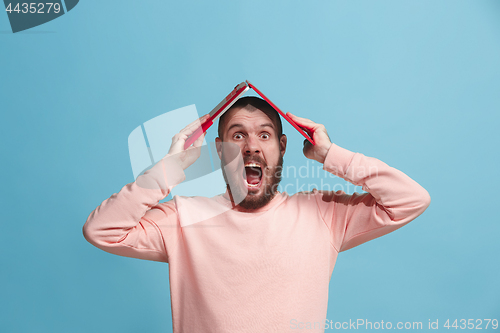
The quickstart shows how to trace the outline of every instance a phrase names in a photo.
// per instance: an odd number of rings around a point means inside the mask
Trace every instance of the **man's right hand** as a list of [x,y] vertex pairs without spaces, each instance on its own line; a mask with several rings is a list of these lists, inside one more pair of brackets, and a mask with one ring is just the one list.
[[194,141],[193,145],[184,150],[185,143],[189,136],[197,130],[205,121],[209,119],[209,114],[206,114],[188,125],[172,138],[172,143],[169,152],[168,151],[169,158],[174,158],[181,166],[185,170],[199,158],[201,150],[200,148],[204,140],[205,132],[195,141]]

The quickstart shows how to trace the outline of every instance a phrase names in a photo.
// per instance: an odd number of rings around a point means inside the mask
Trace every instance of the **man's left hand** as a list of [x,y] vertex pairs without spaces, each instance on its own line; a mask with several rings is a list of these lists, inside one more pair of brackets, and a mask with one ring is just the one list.
[[287,115],[313,139],[315,145],[312,145],[306,138],[304,141],[303,153],[307,158],[315,160],[323,164],[329,149],[332,143],[331,142],[327,132],[325,126],[321,124],[318,124],[308,119],[300,117],[294,115],[287,111]]

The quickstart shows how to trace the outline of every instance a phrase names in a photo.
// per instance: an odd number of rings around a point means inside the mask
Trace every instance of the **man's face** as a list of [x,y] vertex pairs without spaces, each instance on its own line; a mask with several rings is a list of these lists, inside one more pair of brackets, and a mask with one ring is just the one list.
[[[250,106],[232,111],[223,129],[223,145],[221,138],[216,138],[219,155],[223,164],[227,163],[227,155],[234,156],[234,147],[239,148],[244,163],[229,168],[221,167],[227,183],[232,185],[228,187],[229,192],[239,191],[247,196],[238,205],[247,210],[257,209],[269,203],[274,196],[281,178],[281,171],[286,145],[286,136],[278,137],[277,128],[273,121],[263,112]],[[233,147],[233,152],[228,154],[229,147]],[[234,197],[236,193],[231,193]]]

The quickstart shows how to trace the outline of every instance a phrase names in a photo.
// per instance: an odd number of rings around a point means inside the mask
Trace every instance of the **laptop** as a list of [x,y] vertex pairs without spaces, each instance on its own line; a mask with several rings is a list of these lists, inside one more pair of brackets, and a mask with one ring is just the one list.
[[214,109],[208,114],[210,115],[209,119],[202,124],[195,132],[188,137],[185,144],[184,149],[186,149],[190,146],[204,133],[212,126],[216,119],[223,115],[232,105],[250,89],[252,89],[267,102],[300,133],[313,145],[315,144],[313,139],[299,126],[289,117],[284,113],[260,91],[252,84],[247,80],[237,85]]

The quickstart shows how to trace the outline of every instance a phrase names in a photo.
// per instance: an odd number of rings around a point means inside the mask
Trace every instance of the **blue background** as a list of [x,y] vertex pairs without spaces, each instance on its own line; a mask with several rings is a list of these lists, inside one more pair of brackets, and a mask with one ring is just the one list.
[[[171,314],[167,265],[110,255],[85,242],[81,229],[91,211],[133,179],[126,138],[133,129],[157,115],[194,103],[201,114],[209,111],[238,83],[248,78],[281,108],[326,125],[332,141],[347,149],[375,157],[406,173],[429,191],[433,202],[424,214],[400,230],[340,254],[330,285],[328,319],[342,322],[360,318],[372,321],[421,321],[425,327],[438,318],[441,329],[446,319],[500,319],[498,186],[500,85],[500,2],[495,0],[469,1],[189,1],[82,1],[69,14],[25,32],[12,35],[6,13],[0,13],[0,33],[1,187],[0,330],[6,332],[171,332]],[[287,125],[289,143],[284,165],[305,164],[300,135]],[[214,139],[216,130],[210,129],[207,139]]]

